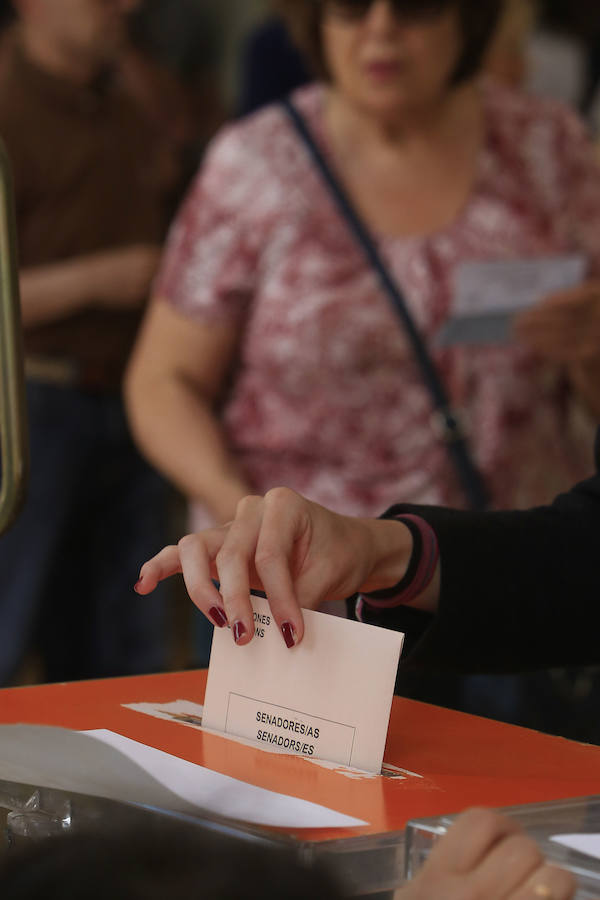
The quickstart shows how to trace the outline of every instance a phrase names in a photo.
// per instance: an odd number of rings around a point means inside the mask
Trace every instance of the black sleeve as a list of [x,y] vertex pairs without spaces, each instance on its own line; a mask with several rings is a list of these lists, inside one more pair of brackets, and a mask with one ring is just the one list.
[[441,565],[441,589],[438,614],[429,616],[401,607],[381,612],[365,608],[364,621],[409,632],[409,650],[402,663],[403,668],[423,667],[460,672],[495,672],[600,663],[600,473],[560,496],[549,506],[523,511],[478,513],[404,504],[394,507],[398,512],[415,513],[431,523],[439,541]]

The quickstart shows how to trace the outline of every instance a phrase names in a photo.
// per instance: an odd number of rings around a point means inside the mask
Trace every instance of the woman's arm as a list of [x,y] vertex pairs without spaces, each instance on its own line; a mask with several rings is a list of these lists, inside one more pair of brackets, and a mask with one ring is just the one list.
[[[441,563],[441,579],[438,611],[404,665],[467,672],[507,672],[556,666],[598,664],[600,656],[597,634],[600,627],[600,568],[597,563],[600,549],[600,477],[599,473],[558,497],[551,505],[528,510],[480,513],[431,507],[399,506],[399,512],[418,514],[432,526],[438,541]],[[407,628],[406,611],[401,606],[384,616],[362,614],[365,621],[402,630]]]
[[35,326],[59,320],[87,308],[100,308],[126,309],[140,307],[147,299],[151,281],[156,271],[160,252],[158,246],[147,244],[137,244],[76,257],[58,262],[22,269],[20,273],[20,286],[22,319],[24,326]]
[[[382,610],[364,608],[362,618],[368,622],[402,630],[406,629],[406,610],[412,616],[435,612],[425,623],[429,628],[405,664],[461,671],[502,671],[599,662],[598,633],[600,626],[600,569],[597,562],[600,548],[600,478],[599,474],[557,498],[551,506],[522,511],[479,513],[431,507],[399,505],[396,513],[417,515],[426,520],[436,533],[441,562],[427,590],[408,606]],[[182,571],[191,599],[219,625],[242,623],[242,644],[252,637],[249,589],[265,589],[276,620],[286,638],[285,624],[291,625],[295,643],[303,638],[301,607],[316,608],[326,599],[341,599],[359,591],[366,593],[393,586],[405,576],[413,549],[412,532],[400,521],[360,519],[337,515],[281,487],[262,497],[249,497],[239,504],[235,520],[226,526],[183,538],[179,545],[167,548],[142,566],[137,591],[148,594],[161,579]],[[220,594],[213,585],[212,577],[221,581]]]
[[250,491],[228,448],[214,410],[235,351],[238,337],[236,328],[229,324],[203,324],[182,316],[158,298],[150,306],[133,353],[125,380],[125,397],[133,434],[148,459],[171,479],[188,498],[204,502],[218,523],[233,518],[238,501]]

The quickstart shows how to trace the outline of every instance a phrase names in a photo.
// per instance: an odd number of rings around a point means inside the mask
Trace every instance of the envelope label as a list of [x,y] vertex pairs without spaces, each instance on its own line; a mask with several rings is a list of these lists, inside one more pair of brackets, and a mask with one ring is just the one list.
[[241,737],[280,748],[288,752],[310,757],[329,759],[336,758],[350,764],[355,736],[356,727],[327,719],[306,714],[299,711],[268,703],[262,700],[231,692],[228,699],[225,732]]

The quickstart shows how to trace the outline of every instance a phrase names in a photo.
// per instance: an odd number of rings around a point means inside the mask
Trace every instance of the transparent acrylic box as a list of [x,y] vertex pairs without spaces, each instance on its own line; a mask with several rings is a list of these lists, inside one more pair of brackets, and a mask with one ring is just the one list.
[[[578,878],[577,900],[587,900],[600,897],[600,860],[551,840],[552,835],[565,834],[600,834],[600,794],[578,798],[509,807],[499,810],[517,820],[529,835],[535,839],[544,855],[549,861],[569,870]],[[407,824],[405,838],[405,878],[412,878],[422,866],[434,845],[450,828],[458,814],[411,820]]]
[[187,815],[155,807],[0,780],[0,810],[8,811],[4,840],[9,850],[28,841],[47,838],[65,831],[72,833],[88,829],[109,830],[115,825],[161,830],[173,823],[196,830],[200,840],[202,833],[217,834],[233,843],[250,842],[290,848],[309,865],[317,861],[325,863],[338,878],[349,896],[366,897],[385,894],[388,898],[403,883],[404,831],[323,841],[312,841],[303,839],[199,810],[197,815]]

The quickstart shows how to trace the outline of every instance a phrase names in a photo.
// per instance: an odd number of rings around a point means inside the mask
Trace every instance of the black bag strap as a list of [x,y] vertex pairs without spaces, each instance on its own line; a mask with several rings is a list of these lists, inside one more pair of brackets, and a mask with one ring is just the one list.
[[451,407],[445,387],[427,349],[424,341],[408,309],[402,293],[383,260],[368,229],[355,210],[347,194],[334,174],[317,144],[303,116],[289,99],[284,99],[282,105],[308,150],[335,200],[342,215],[371,266],[375,270],[384,289],[409,338],[425,383],[432,397],[435,419],[470,505],[475,510],[484,510],[488,503],[487,492],[482,476],[471,457],[458,415]]

